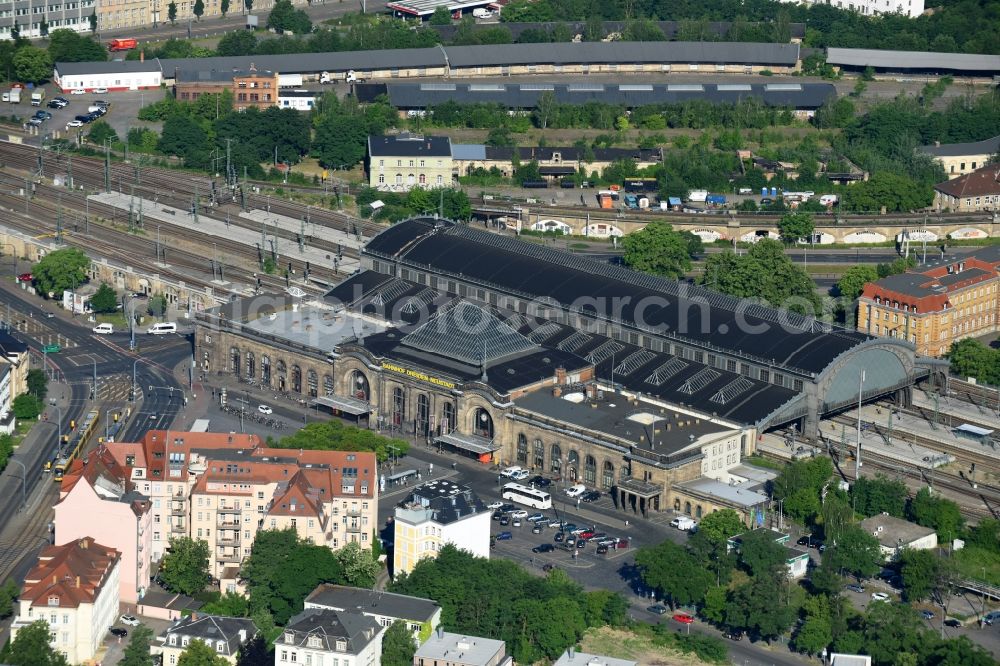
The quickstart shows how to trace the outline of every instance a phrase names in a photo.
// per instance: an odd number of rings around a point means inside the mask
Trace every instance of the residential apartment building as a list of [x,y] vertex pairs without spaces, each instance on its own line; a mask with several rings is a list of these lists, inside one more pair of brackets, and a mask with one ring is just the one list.
[[176,73],[174,88],[176,99],[187,102],[194,101],[205,94],[218,94],[228,90],[233,94],[233,109],[240,111],[253,107],[262,109],[279,104],[279,73],[266,70],[258,70],[251,62],[247,70],[181,70]]
[[130,469],[135,486],[152,501],[152,561],[159,560],[172,537],[186,536],[207,541],[212,555],[209,568],[213,576],[230,582],[235,590],[235,575],[240,563],[249,553],[258,529],[294,529],[300,537],[336,549],[354,540],[368,547],[377,524],[377,463],[373,452],[291,451],[261,447],[256,435],[151,431],[141,443],[112,443],[107,446],[118,461]]
[[414,638],[418,639],[421,634],[428,635],[440,625],[442,608],[435,601],[411,596],[348,586],[329,584],[321,584],[308,595],[303,605],[307,609],[311,608],[355,612],[374,618],[381,626],[388,627],[398,620],[404,622],[413,633]]
[[367,168],[370,186],[381,191],[405,192],[415,187],[427,189],[449,187],[453,179],[453,164],[450,138],[445,136],[423,136],[403,132],[397,135],[385,136],[368,136],[368,161]]
[[5,332],[0,332],[0,356],[11,366],[11,388],[12,398],[27,392],[27,376],[30,369],[29,350],[27,345]]
[[166,666],[175,666],[181,655],[194,640],[200,640],[210,647],[220,657],[235,666],[240,648],[258,633],[257,627],[251,619],[220,616],[193,613],[183,617],[157,637],[159,644],[153,646],[152,653],[163,655],[160,663]]
[[276,640],[274,646],[275,666],[377,666],[380,662],[382,643],[385,629],[372,618],[361,614],[318,609],[313,608],[304,610],[290,619],[283,632]]
[[90,17],[96,10],[97,3],[93,0],[31,0],[15,2],[11,0],[0,2],[0,39],[13,40],[15,28],[21,38],[37,38],[43,36],[43,26],[50,32],[59,29],[70,29],[79,32],[88,32],[90,28]]
[[116,460],[104,444],[87,456],[87,461],[76,459],[61,482],[59,499],[55,505],[54,544],[68,544],[89,536],[102,543],[111,545],[121,553],[121,562],[119,598],[123,603],[136,603],[143,595],[150,582],[150,565],[153,540],[152,505],[148,497],[137,491],[128,469]]
[[950,180],[974,171],[986,165],[990,158],[1000,153],[1000,135],[982,141],[950,144],[943,144],[936,142],[932,145],[918,147],[918,151],[932,157],[941,164]]
[[[102,0],[96,4],[97,27],[98,31],[112,31],[130,28],[146,27],[153,23],[155,14],[159,11],[159,3],[155,0]],[[163,15],[162,20],[166,20],[166,10],[169,0],[163,3]],[[206,6],[212,2],[218,0],[208,0]],[[177,3],[179,8],[182,3]]]
[[912,18],[919,16],[924,12],[924,0],[780,0],[785,3],[804,4],[824,4],[854,12],[867,16],[872,16],[882,14],[898,14]]
[[934,205],[939,211],[946,209],[957,212],[990,211],[1000,210],[1000,164],[987,165],[965,174],[934,186],[935,194]]
[[19,629],[38,620],[44,620],[50,625],[52,647],[64,655],[70,663],[77,664],[93,658],[107,634],[108,629],[117,619],[119,608],[120,553],[116,550],[102,545],[91,538],[84,538],[62,545],[46,546],[40,553],[37,563],[26,576],[23,590],[18,600],[17,613],[11,628],[13,640]]
[[1000,284],[1000,246],[988,246],[956,258],[945,258],[920,266],[916,270],[884,278],[866,285],[858,303],[857,329],[873,335],[899,338],[913,343],[918,353],[930,356],[940,356],[946,353],[953,342],[969,337],[976,337],[1000,330],[998,295]]
[[434,557],[445,544],[451,544],[476,556],[488,558],[491,517],[486,505],[468,486],[460,485],[445,479],[439,479],[416,487],[411,494],[396,507],[394,517],[394,558],[393,575],[411,572],[421,558]]
[[413,657],[413,666],[512,666],[514,662],[512,657],[506,655],[505,641],[461,634],[446,632],[439,628],[433,635],[420,645]]

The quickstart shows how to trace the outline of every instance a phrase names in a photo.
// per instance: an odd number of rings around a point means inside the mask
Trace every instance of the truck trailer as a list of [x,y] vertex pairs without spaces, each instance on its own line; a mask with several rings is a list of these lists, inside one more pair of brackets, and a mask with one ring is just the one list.
[[126,51],[134,49],[137,47],[137,40],[133,38],[124,38],[122,39],[113,39],[109,41],[107,46],[109,51],[113,52]]

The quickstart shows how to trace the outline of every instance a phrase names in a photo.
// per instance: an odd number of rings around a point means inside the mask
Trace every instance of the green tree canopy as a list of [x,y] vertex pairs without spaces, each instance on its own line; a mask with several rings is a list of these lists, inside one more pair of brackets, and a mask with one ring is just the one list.
[[623,260],[625,264],[636,270],[676,279],[690,271],[692,266],[688,241],[669,224],[660,220],[656,220],[645,225],[643,229],[625,236],[622,240],[624,251]]
[[107,52],[103,46],[95,40],[70,29],[56,29],[48,34],[48,52],[52,62],[80,62],[103,61],[107,60]]
[[908,490],[905,484],[899,479],[891,479],[879,473],[874,478],[862,477],[856,480],[850,490],[853,507],[860,514],[869,517],[885,513],[902,519],[905,515]]
[[972,338],[966,338],[953,343],[948,353],[948,358],[951,364],[951,371],[960,376],[975,378],[978,382],[997,386],[1000,382],[1000,349],[991,348],[979,340]]
[[756,634],[766,640],[772,640],[786,631],[795,619],[795,611],[787,604],[787,572],[781,572],[755,576],[732,592],[725,613],[725,622],[728,626]]
[[370,549],[362,548],[359,542],[352,541],[334,553],[341,567],[346,584],[356,587],[373,588],[381,567],[380,563],[375,560]]
[[92,143],[100,145],[117,142],[119,138],[115,130],[105,120],[97,120],[91,124],[89,131],[86,138]]
[[27,391],[43,402],[47,396],[47,388],[48,380],[44,371],[38,368],[29,370],[26,377]]
[[[20,589],[18,585],[12,578],[8,578],[0,587],[0,619],[10,617],[15,612],[15,603],[20,593]],[[3,465],[0,465],[1,470]]]
[[807,597],[803,605],[805,619],[793,638],[792,644],[796,650],[809,654],[818,654],[832,643],[833,638],[830,608],[830,599],[825,596],[819,595]]
[[281,439],[276,443],[277,448],[346,451],[368,451],[375,452],[379,463],[388,460],[391,446],[395,447],[393,453],[398,457],[406,455],[409,448],[408,442],[398,439],[392,439],[368,430],[361,429],[338,421],[322,421],[311,423],[300,429],[294,434]]
[[697,527],[696,534],[700,534],[712,543],[725,544],[729,538],[746,531],[745,523],[739,514],[734,509],[722,509],[703,516]]
[[930,596],[935,588],[941,565],[939,557],[931,550],[904,549],[900,555],[900,573],[902,580],[905,598],[910,601],[919,601]]
[[43,404],[36,396],[26,393],[17,396],[12,402],[12,411],[17,418],[23,420],[32,420],[37,419],[43,408]]
[[106,313],[112,313],[116,311],[118,306],[118,300],[117,293],[111,286],[103,282],[90,300],[91,307],[94,312],[99,314]]
[[291,32],[297,34],[306,34],[312,31],[312,24],[307,14],[293,6],[290,0],[277,0],[272,8],[267,21],[267,28],[282,32]]
[[450,25],[452,21],[451,13],[446,6],[438,6],[431,15],[428,22],[432,25]]
[[774,575],[787,575],[787,568],[785,547],[775,541],[773,531],[765,529],[756,529],[743,534],[739,549],[739,560],[741,565],[751,577],[758,578]]
[[922,526],[934,528],[941,543],[948,543],[960,536],[964,525],[964,521],[957,503],[934,494],[929,488],[924,487],[911,500],[909,506],[909,517],[915,522]]
[[204,0],[195,0],[192,10],[192,12],[195,16],[197,21],[199,22],[205,11]]
[[118,663],[118,666],[154,666],[154,660],[150,652],[150,648],[154,639],[154,634],[152,630],[144,624],[142,624],[131,631],[128,643],[124,650],[122,658]]
[[258,40],[252,31],[246,30],[235,30],[226,33],[219,41],[216,48],[216,53],[220,56],[244,56],[253,54],[257,48]]
[[865,283],[876,281],[879,277],[875,268],[866,264],[860,264],[848,268],[843,274],[837,284],[837,288],[840,295],[851,300],[858,298],[862,294]]
[[833,474],[833,465],[828,457],[816,457],[807,460],[795,461],[784,467],[777,477],[772,482],[772,491],[775,498],[786,500],[785,512],[802,521],[811,520],[814,514],[820,510],[820,493]]
[[177,6],[176,1],[172,0],[168,5],[168,11],[167,15],[169,20],[173,25],[175,23],[177,16]]
[[412,634],[405,622],[397,620],[386,630],[382,640],[381,666],[412,666],[416,647]]
[[325,546],[313,544],[299,538],[294,530],[264,530],[257,533],[249,556],[242,565],[241,575],[250,591],[250,608],[253,613],[268,612],[278,625],[284,625],[293,615],[302,610],[305,597],[320,583],[345,583],[343,570],[334,552]]
[[177,661],[177,666],[228,666],[229,662],[214,649],[202,640],[196,639],[190,642],[188,646],[181,654]]
[[238,655],[236,666],[272,666],[275,662],[274,655],[266,638],[260,633],[259,633],[241,646]]
[[68,662],[61,652],[57,652],[50,644],[50,626],[45,620],[38,620],[19,629],[15,638],[9,645],[2,656],[5,663],[11,666],[68,666]]
[[784,249],[780,242],[769,239],[761,239],[746,254],[736,255],[731,251],[710,255],[706,260],[701,284],[711,289],[742,298],[758,298],[776,307],[784,307],[795,312],[819,314],[820,303],[815,284],[803,268],[794,264],[784,253]]
[[207,541],[186,537],[170,538],[169,552],[162,559],[160,573],[164,586],[172,591],[188,595],[193,595],[204,590],[209,579],[209,547]]
[[682,547],[671,541],[665,541],[657,546],[641,548],[635,555],[636,566],[640,569],[643,582],[652,589],[659,590],[672,608],[681,605],[698,604],[702,602],[708,589],[714,582],[712,574],[699,565],[692,555]]
[[852,525],[845,529],[839,536],[835,545],[828,549],[831,553],[831,564],[839,569],[852,573],[859,579],[871,577],[879,571],[884,560],[880,545],[877,539],[856,525]]
[[37,47],[26,45],[18,48],[13,57],[14,74],[18,79],[34,83],[40,83],[51,78],[53,71],[53,63],[51,57],[47,51]]
[[89,257],[77,248],[65,248],[46,254],[33,268],[32,272],[36,286],[41,293],[56,298],[61,298],[62,292],[66,290],[76,289],[87,282],[86,268],[91,264]]

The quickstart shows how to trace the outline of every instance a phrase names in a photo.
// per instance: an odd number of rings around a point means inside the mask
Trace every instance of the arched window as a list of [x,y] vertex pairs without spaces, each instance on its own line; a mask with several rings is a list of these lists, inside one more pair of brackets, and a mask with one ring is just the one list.
[[283,391],[287,390],[287,367],[285,362],[283,359],[279,359],[276,364],[277,380],[277,387],[279,391]]
[[674,503],[674,511],[676,512],[680,512],[681,507],[681,503],[679,498],[675,498]]
[[592,486],[596,484],[596,461],[594,457],[590,455],[585,456],[584,475],[584,482],[587,484]]
[[702,512],[703,514],[702,506],[697,504],[695,512],[695,516],[699,521],[702,517]]
[[415,177],[413,173],[407,175],[407,185],[411,186],[415,184]]
[[420,175],[419,173],[419,184],[421,185],[425,185],[426,183],[426,175],[421,173]]
[[328,374],[324,374],[323,378],[324,392],[326,396],[330,396],[334,394],[334,382],[332,376]]
[[302,389],[302,373],[301,368],[297,365],[293,365],[291,372],[291,390],[297,393],[301,393]]
[[307,376],[308,388],[308,392],[310,397],[317,397],[318,393],[318,375],[313,369],[309,369]]
[[378,179],[378,183],[380,184],[384,184],[385,182],[385,175],[383,174],[379,174]]
[[263,386],[269,386],[271,382],[271,363],[269,355],[262,355],[261,362],[261,378]]
[[421,436],[426,437],[428,432],[429,426],[430,409],[429,400],[427,394],[422,393],[418,395],[417,404],[417,433]]
[[447,434],[453,432],[455,428],[455,411],[454,404],[450,402],[445,402],[442,407],[442,412],[440,428],[442,434]]
[[685,502],[684,505],[684,513],[689,516],[691,515],[692,511],[692,506],[690,502]]
[[610,461],[606,461],[603,466],[602,484],[605,489],[608,490],[612,489],[614,482],[614,466]]
[[400,174],[396,174],[395,177],[395,184],[398,185],[402,185],[402,175]]
[[490,440],[494,439],[494,425],[492,416],[486,408],[478,407],[474,413],[473,430],[475,434]]
[[240,367],[241,355],[240,350],[236,347],[232,347],[230,351],[230,371],[239,378],[240,372]]
[[522,433],[518,434],[516,457],[518,463],[526,465],[528,456],[528,444],[526,436]]
[[580,466],[579,455],[575,450],[571,450],[568,454],[567,462],[568,462],[566,473],[569,479],[570,480],[575,482],[579,476]]
[[533,467],[539,470],[544,470],[544,445],[540,439],[535,439],[533,443],[533,455],[534,453]]
[[439,187],[443,185],[443,176],[439,174],[436,178],[436,182]]
[[248,351],[245,356],[246,366],[246,375],[247,379],[255,379],[255,357],[254,353]]
[[557,444],[553,444],[551,448],[550,467],[551,472],[556,475],[560,475],[561,473],[562,462],[561,457],[561,447]]
[[358,370],[353,370],[350,375],[350,380],[349,388],[352,396],[358,399],[366,401],[370,400],[370,391],[368,379],[364,373]]
[[391,415],[392,421],[392,425],[396,427],[401,427],[406,417],[405,392],[402,387],[397,386],[393,388],[392,397],[392,410]]

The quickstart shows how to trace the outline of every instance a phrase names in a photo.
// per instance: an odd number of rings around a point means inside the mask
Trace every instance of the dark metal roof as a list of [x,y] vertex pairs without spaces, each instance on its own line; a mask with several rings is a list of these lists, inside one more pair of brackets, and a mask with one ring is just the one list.
[[990,155],[1000,152],[1000,135],[991,138],[976,142],[971,142],[922,146],[917,149],[923,153],[938,157],[957,157],[969,155],[980,155],[985,154]]
[[378,615],[416,622],[430,622],[441,608],[436,601],[378,590],[323,583],[310,593],[305,604],[337,610]]
[[454,306],[430,320],[403,338],[402,344],[415,349],[453,359],[470,365],[495,363],[500,360],[535,350],[539,347],[492,314],[467,301],[460,301]]
[[386,136],[377,135],[368,136],[368,153],[370,157],[451,157],[451,151],[450,138],[446,136],[424,136],[405,133]]
[[445,275],[527,299],[549,299],[588,318],[609,320],[702,347],[706,351],[746,357],[748,361],[772,364],[810,376],[822,372],[836,357],[869,339],[867,335],[842,329],[826,330],[814,320],[689,285],[605,264],[567,253],[431,218],[420,218],[401,222],[371,239],[363,253]]
[[408,109],[421,109],[451,101],[462,104],[483,103],[501,104],[513,109],[534,108],[543,94],[550,92],[560,104],[583,104],[595,102],[633,107],[658,104],[673,104],[696,100],[701,100],[716,104],[734,104],[753,98],[768,106],[787,106],[797,109],[814,110],[836,94],[835,87],[828,83],[708,83],[694,82],[666,84],[656,83],[619,83],[594,81],[585,83],[509,83],[399,82],[364,84],[356,86],[360,101],[371,101],[382,94],[387,94],[393,107]]
[[219,70],[200,68],[202,69],[183,70],[179,70],[176,75],[176,81],[186,83],[213,82],[221,82],[232,83],[235,78],[240,77],[274,77],[274,72],[266,70],[249,70],[245,69],[231,70]]
[[1000,56],[957,53],[949,53],[837,48],[832,47],[827,49],[827,61],[830,65],[857,68],[872,67],[878,69],[898,71],[953,72],[974,72],[982,74],[1000,74]]
[[397,505],[402,508],[411,508],[420,507],[430,509],[433,513],[433,519],[440,524],[448,524],[467,518],[472,515],[486,513],[488,510],[485,504],[470,487],[457,484],[446,479],[442,479],[428,482],[416,487],[407,497]]
[[752,64],[794,67],[799,57],[799,46],[794,44],[749,43],[737,42],[616,42],[609,42],[518,44],[508,44],[485,46],[454,46],[445,48],[450,68],[508,65],[607,63],[611,64],[658,63]]
[[305,647],[309,637],[317,637],[322,641],[322,649],[332,652],[336,650],[336,641],[341,640],[347,642],[347,652],[358,656],[383,628],[372,617],[355,613],[313,608],[307,608],[290,618],[283,632],[293,634],[293,645]]

